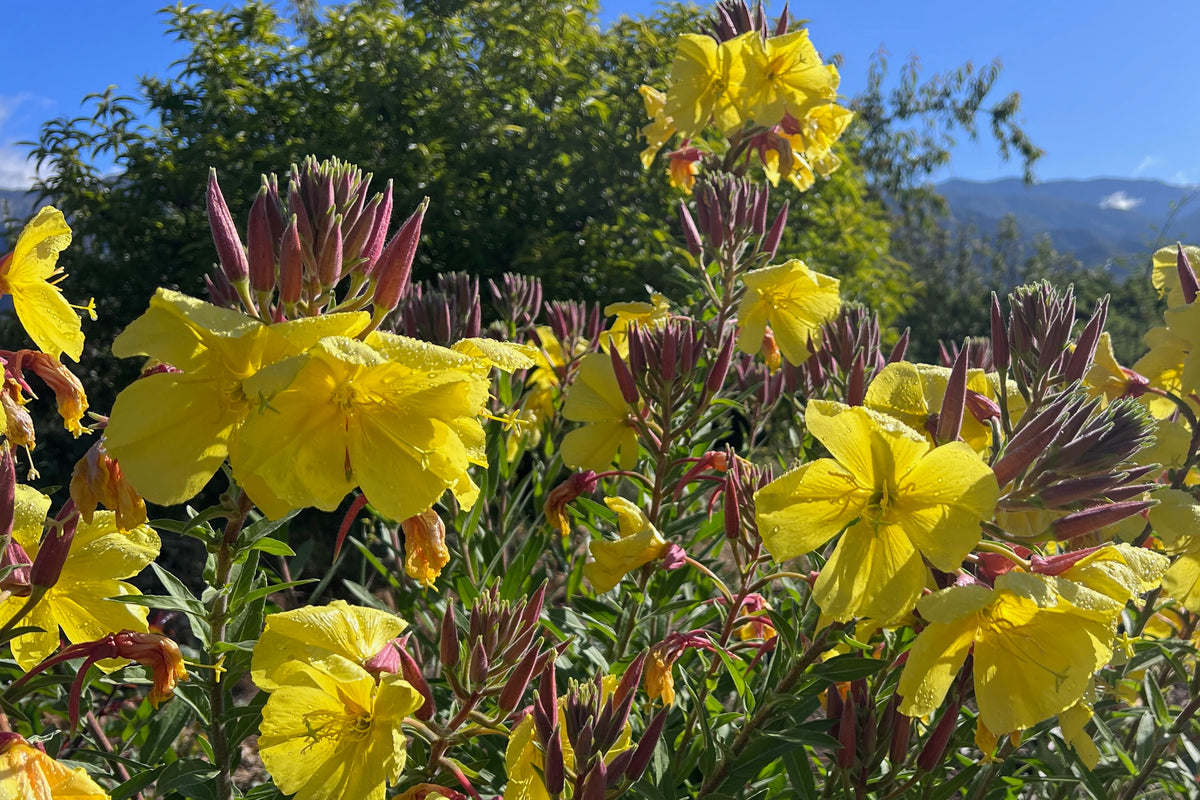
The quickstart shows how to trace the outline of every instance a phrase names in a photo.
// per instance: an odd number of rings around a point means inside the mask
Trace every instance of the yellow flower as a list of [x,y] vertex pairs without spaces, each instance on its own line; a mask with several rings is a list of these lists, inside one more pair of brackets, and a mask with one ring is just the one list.
[[[1170,561],[1161,554],[1148,549],[1122,543],[1102,546],[1082,557],[1069,568],[1058,574],[1063,578],[1082,585],[1123,604],[1135,600],[1144,593],[1158,587]],[[1143,526],[1138,518],[1138,530]]]
[[289,661],[277,671],[277,684],[264,706],[258,746],[264,765],[282,792],[295,795],[296,800],[384,800],[386,785],[397,782],[406,762],[406,742],[401,722],[424,702],[419,693],[398,675],[384,675],[378,682],[357,664],[335,655],[315,662]]
[[362,666],[381,651],[407,627],[407,622],[396,615],[376,609],[349,605],[345,601],[336,600],[325,606],[306,606],[290,611],[267,615],[264,632],[254,648],[250,675],[257,686],[269,692],[278,687],[281,667],[289,661],[316,662],[334,655]]
[[1014,571],[997,577],[994,590],[982,585],[954,586],[921,599],[916,608],[930,624],[920,632],[910,651],[897,690],[903,698],[900,711],[913,718],[933,713],[942,701],[969,652],[974,654],[974,686],[980,721],[990,731],[1000,734],[1021,730],[1072,707],[1085,693],[1094,674],[1112,655],[1114,623],[1124,604],[1070,581]]
[[[932,415],[939,413],[946,391],[951,370],[947,367],[898,361],[887,365],[877,374],[868,387],[864,401],[865,406],[896,418],[933,441],[929,423]],[[985,452],[990,442],[990,428],[964,413],[961,436],[976,452]],[[988,378],[982,369],[968,370],[967,388],[983,395],[990,395]]]
[[667,543],[642,510],[630,501],[619,497],[605,498],[605,504],[618,515],[619,540],[599,540],[590,542],[589,549],[592,560],[584,565],[584,574],[598,595],[613,589],[625,574],[660,557],[667,548]]
[[638,89],[643,99],[647,116],[651,118],[651,122],[642,128],[641,134],[647,145],[640,157],[644,168],[648,170],[657,152],[676,134],[673,119],[665,114],[666,95],[653,87],[644,84]]
[[87,773],[83,768],[70,768],[30,745],[20,735],[3,732],[0,736],[0,797],[4,800],[108,800],[109,796]]
[[622,395],[609,356],[597,353],[583,356],[575,379],[566,391],[563,412],[564,419],[587,424],[565,435],[559,448],[564,465],[574,468],[597,471],[606,469],[619,454],[619,466],[623,469],[631,469],[635,466],[638,454],[637,432],[630,421],[631,410]]
[[[1171,245],[1159,249],[1153,253],[1151,279],[1153,287],[1157,290],[1159,297],[1165,299],[1169,307],[1183,304],[1184,299],[1181,293],[1181,286],[1178,271],[1178,245]],[[1200,268],[1200,248],[1190,245],[1184,245],[1183,250],[1194,270]]]
[[[278,516],[293,507],[313,506],[331,512],[355,486],[360,486],[371,504],[390,519],[403,520],[423,512],[450,488],[462,503],[471,505],[479,491],[466,472],[470,464],[486,465],[484,433],[477,416],[483,412],[490,385],[485,364],[470,356],[406,337],[374,333],[366,343],[339,336],[326,337],[304,353],[267,366],[245,381],[245,394],[259,399],[258,407],[246,417],[230,455],[234,474],[269,516]],[[260,489],[281,501],[277,508],[259,503]]]
[[690,194],[697,178],[702,153],[697,148],[688,147],[669,153],[669,181],[671,186],[682,189]]
[[765,39],[753,34],[737,52],[745,76],[736,89],[738,108],[743,119],[752,119],[757,125],[770,128],[782,121],[786,113],[800,120],[820,102],[832,100],[836,95],[839,75],[833,66],[823,64],[805,28],[782,36]]
[[[1147,378],[1151,386],[1182,397],[1184,360],[1191,345],[1162,325],[1150,329],[1142,339],[1150,349],[1132,366],[1135,372]],[[1162,397],[1147,396],[1149,409],[1156,418],[1163,419],[1173,416],[1179,408],[1170,400]]]
[[[146,525],[140,525],[126,532],[118,532],[113,512],[97,511],[91,524],[80,520],[59,579],[20,624],[42,628],[41,632],[25,633],[12,641],[13,656],[26,671],[59,648],[59,627],[71,643],[93,641],[122,630],[147,631],[147,608],[126,604],[115,598],[140,594],[136,588],[122,580],[138,574],[158,556],[160,544],[157,534]],[[50,499],[30,487],[17,485],[13,538],[32,559],[36,557]],[[12,597],[0,603],[0,622],[8,621],[19,609],[26,598]]]
[[661,328],[670,319],[670,306],[665,296],[659,293],[652,293],[650,302],[637,301],[608,304],[604,309],[604,315],[617,317],[608,330],[601,333],[598,338],[603,352],[615,349],[623,357],[628,356],[628,330],[635,322],[640,328],[652,330]]
[[185,502],[201,490],[225,460],[239,423],[252,411],[260,407],[263,398],[246,393],[243,382],[263,366],[302,352],[327,335],[351,335],[363,329],[369,320],[368,314],[339,314],[308,318],[269,326],[237,312],[221,308],[166,289],[158,289],[147,311],[116,338],[112,350],[117,357],[149,356],[180,371],[156,373],[135,381],[118,395],[105,434],[108,450],[120,463],[125,477],[145,498],[165,506]]
[[696,136],[712,118],[722,133],[731,133],[742,125],[742,119],[733,101],[732,91],[740,85],[745,68],[741,57],[736,55],[755,34],[748,33],[722,44],[707,35],[684,34],[680,36],[672,66],[671,78],[672,84],[665,101],[664,110],[684,138]]
[[1200,507],[1188,492],[1172,489],[1165,489],[1155,493],[1154,498],[1160,502],[1149,510],[1149,520],[1156,534],[1170,552],[1178,554],[1162,578],[1163,591],[1190,611],[1200,614]]
[[825,615],[836,622],[859,616],[890,623],[910,611],[928,581],[922,556],[942,571],[955,571],[980,538],[979,522],[991,516],[1000,492],[991,469],[962,441],[931,448],[921,435],[890,417],[862,408],[815,400],[807,404],[807,428],[834,456],[807,463],[780,477],[756,493],[756,516],[764,545],[778,562],[816,550],[840,532],[842,536],[814,585],[814,597]]
[[18,319],[39,349],[55,358],[64,353],[77,362],[81,356],[84,342],[80,317],[63,296],[55,282],[62,274],[56,265],[58,254],[71,243],[71,232],[61,211],[49,206],[41,209],[21,232],[13,252],[0,260],[0,294],[11,294]]
[[837,314],[841,302],[838,294],[839,280],[813,271],[801,261],[792,259],[782,264],[751,271],[744,275],[745,291],[738,313],[738,321],[740,326],[739,347],[748,354],[758,353],[766,327],[770,324],[780,351],[790,364],[799,365],[809,358],[808,340],[821,324]]
[[1094,769],[1100,761],[1100,753],[1091,737],[1086,734],[1084,727],[1094,714],[1091,705],[1082,700],[1058,715],[1060,726],[1064,740],[1075,752],[1088,769]]

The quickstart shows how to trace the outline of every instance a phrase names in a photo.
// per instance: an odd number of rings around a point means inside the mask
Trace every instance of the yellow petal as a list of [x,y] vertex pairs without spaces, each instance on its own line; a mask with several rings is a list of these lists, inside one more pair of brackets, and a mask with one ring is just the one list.
[[821,459],[790,471],[758,491],[755,496],[756,520],[764,544],[776,561],[784,561],[819,548],[860,515],[867,498],[844,467],[831,459]]
[[939,708],[965,660],[974,640],[975,622],[973,614],[955,622],[931,624],[922,630],[908,653],[907,660],[896,690],[901,696],[900,712],[912,717],[923,717],[933,713]]
[[866,617],[887,624],[898,619],[911,611],[928,580],[928,572],[916,550],[905,536],[888,532],[886,528],[873,529],[865,523],[859,523],[846,531],[814,584],[813,596],[825,615],[836,621],[847,621],[856,617]]

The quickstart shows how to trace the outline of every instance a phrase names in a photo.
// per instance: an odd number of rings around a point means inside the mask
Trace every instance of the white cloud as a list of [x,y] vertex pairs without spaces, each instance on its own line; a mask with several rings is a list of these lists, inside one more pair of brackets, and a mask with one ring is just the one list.
[[1137,177],[1142,175],[1152,168],[1162,165],[1163,163],[1162,159],[1156,157],[1151,155],[1146,155],[1133,171],[1133,177]]
[[1129,211],[1143,204],[1144,199],[1131,197],[1127,195],[1124,191],[1118,191],[1105,197],[1099,203],[1100,208],[1122,211]]
[[27,159],[27,149],[10,146],[0,146],[0,188],[7,189],[27,189],[31,187],[37,175],[34,162]]

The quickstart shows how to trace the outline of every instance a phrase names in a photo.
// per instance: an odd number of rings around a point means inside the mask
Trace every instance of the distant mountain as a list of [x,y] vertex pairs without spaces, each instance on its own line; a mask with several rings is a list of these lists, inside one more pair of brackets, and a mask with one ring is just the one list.
[[34,195],[25,190],[9,189],[0,189],[0,219],[8,217],[23,219],[30,215],[34,207]]
[[994,233],[1000,220],[1011,213],[1023,237],[1029,241],[1041,234],[1048,235],[1056,251],[1073,254],[1087,267],[1107,267],[1120,271],[1124,261],[1142,259],[1156,247],[1176,241],[1200,241],[1200,202],[1196,188],[1173,186],[1158,181],[1110,179],[1053,181],[1027,186],[1017,178],[988,182],[952,180],[936,185],[936,190],[947,200],[954,223],[975,225],[983,233]]

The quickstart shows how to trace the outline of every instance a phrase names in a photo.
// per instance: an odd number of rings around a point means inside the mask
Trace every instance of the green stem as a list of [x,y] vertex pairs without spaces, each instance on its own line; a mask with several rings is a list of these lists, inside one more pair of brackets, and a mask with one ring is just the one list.
[[[228,518],[222,539],[217,549],[213,585],[214,593],[208,615],[209,629],[209,651],[206,656],[208,665],[216,667],[222,657],[215,650],[225,639],[229,613],[228,585],[234,561],[234,545],[253,504],[245,494],[235,488],[234,509]],[[232,800],[233,790],[230,766],[230,748],[225,728],[226,694],[221,682],[221,670],[214,669],[208,688],[210,705],[209,739],[217,772],[216,781],[216,800]]]

